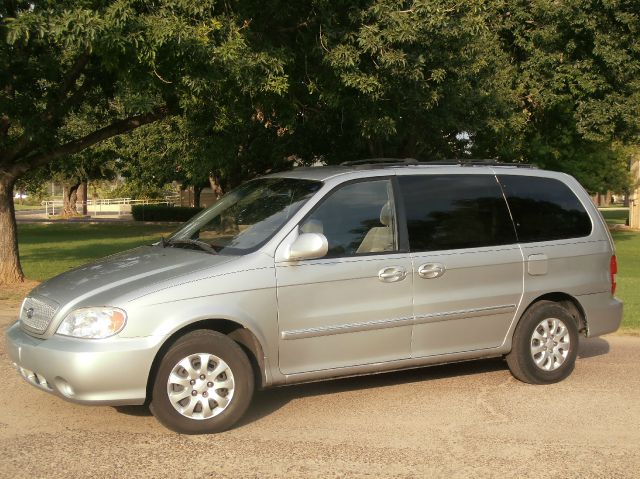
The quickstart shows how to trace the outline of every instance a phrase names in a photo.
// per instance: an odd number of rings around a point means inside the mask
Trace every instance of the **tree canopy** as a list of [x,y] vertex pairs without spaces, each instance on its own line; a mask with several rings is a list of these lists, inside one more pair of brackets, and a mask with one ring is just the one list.
[[[424,161],[468,157],[527,162],[573,174],[592,192],[625,188],[628,184],[629,149],[638,144],[640,129],[640,6],[636,0],[576,0],[571,2],[502,0],[308,0],[299,2],[244,0],[152,0],[87,0],[31,1],[5,0],[0,5],[0,160],[0,234],[4,244],[15,244],[11,191],[16,180],[37,169],[95,165],[117,157],[120,170],[137,182],[158,183],[174,180],[198,186],[212,178],[227,188],[259,173],[319,161],[330,163],[375,156],[414,157]],[[16,248],[0,248],[0,280],[21,277]]]
[[6,0],[0,3],[0,102],[0,238],[0,281],[20,280],[22,275],[17,258],[16,233],[12,200],[13,184],[24,174],[61,158],[76,154],[100,142],[175,114],[184,114],[206,103],[213,114],[224,109],[223,105],[239,95],[250,97],[261,92],[279,92],[286,89],[287,81],[282,72],[282,59],[252,48],[245,38],[246,25],[236,17],[231,9],[212,0],[195,2],[162,0],[150,2],[133,0],[103,1],[30,1]]

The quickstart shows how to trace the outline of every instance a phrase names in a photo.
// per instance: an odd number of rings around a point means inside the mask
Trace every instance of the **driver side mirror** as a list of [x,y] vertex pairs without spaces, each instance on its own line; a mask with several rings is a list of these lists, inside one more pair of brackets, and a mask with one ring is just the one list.
[[317,233],[302,233],[297,238],[290,246],[286,255],[286,259],[290,261],[295,261],[307,259],[316,259],[324,257],[328,251],[328,240],[323,234]]

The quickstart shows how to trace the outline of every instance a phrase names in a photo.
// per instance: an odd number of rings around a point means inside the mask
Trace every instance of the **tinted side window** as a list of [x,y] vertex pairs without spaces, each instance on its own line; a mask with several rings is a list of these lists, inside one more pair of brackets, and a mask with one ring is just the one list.
[[302,233],[321,233],[326,236],[329,246],[327,257],[346,256],[397,251],[397,234],[395,210],[391,181],[385,179],[348,184],[329,194],[303,223],[300,227]]
[[412,251],[430,251],[488,246],[515,243],[516,239],[514,230],[502,192],[494,176],[486,175],[425,175],[421,176],[398,176],[406,210],[410,247]]
[[589,216],[578,199],[568,186],[557,179],[526,176],[504,175],[498,178],[502,185],[515,222],[518,237],[521,242],[530,242],[572,238],[588,236],[591,232],[592,226]]

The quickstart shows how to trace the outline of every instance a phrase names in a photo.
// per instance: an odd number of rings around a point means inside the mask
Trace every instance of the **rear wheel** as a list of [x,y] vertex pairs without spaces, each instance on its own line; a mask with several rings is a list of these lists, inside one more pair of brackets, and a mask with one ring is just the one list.
[[514,377],[524,382],[535,384],[547,384],[560,381],[568,376],[573,371],[578,348],[578,330],[575,320],[567,310],[557,303],[549,301],[540,301],[529,308],[525,313],[518,324],[514,334],[511,352],[506,357],[507,363]]
[[150,408],[155,417],[167,427],[177,432],[189,434],[198,434],[219,432],[228,429],[240,419],[250,403],[254,388],[254,381],[252,369],[248,359],[240,346],[223,334],[208,330],[198,330],[184,336],[173,344],[162,359],[156,375],[153,387]]

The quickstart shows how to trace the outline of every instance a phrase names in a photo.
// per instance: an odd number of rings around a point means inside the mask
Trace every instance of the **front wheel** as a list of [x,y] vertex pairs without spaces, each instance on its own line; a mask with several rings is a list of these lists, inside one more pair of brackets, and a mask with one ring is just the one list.
[[567,310],[557,303],[549,301],[540,301],[529,308],[525,313],[518,324],[514,334],[511,352],[506,357],[507,363],[514,377],[524,382],[535,384],[546,384],[558,382],[565,378],[573,371],[577,354],[579,338],[577,326],[575,320]]
[[162,359],[156,375],[153,387],[150,408],[155,417],[165,426],[179,433],[192,434],[199,434],[220,432],[229,428],[239,420],[247,409],[253,395],[254,383],[252,368],[246,355],[237,343],[220,333],[208,330],[198,330],[185,335],[173,344]]

